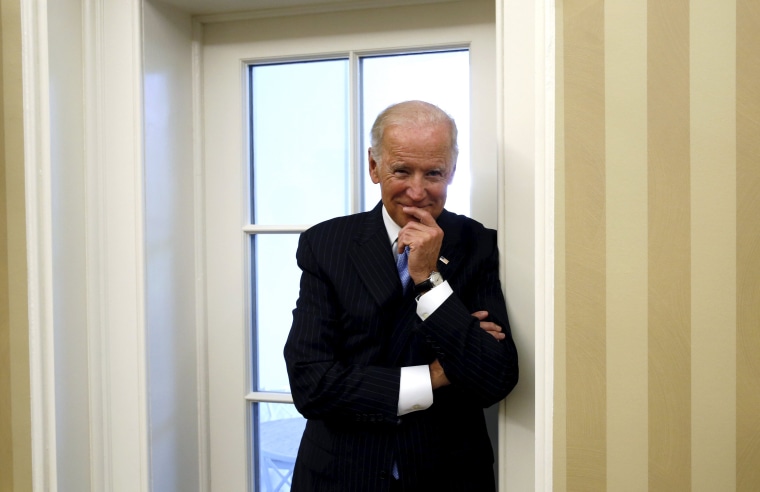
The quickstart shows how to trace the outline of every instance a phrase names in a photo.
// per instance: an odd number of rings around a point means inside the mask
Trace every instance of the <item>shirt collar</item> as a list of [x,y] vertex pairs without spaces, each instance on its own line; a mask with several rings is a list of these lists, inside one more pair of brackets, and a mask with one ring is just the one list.
[[396,224],[390,216],[384,205],[383,204],[382,211],[383,220],[389,239],[391,245],[396,241],[401,228],[398,224]]

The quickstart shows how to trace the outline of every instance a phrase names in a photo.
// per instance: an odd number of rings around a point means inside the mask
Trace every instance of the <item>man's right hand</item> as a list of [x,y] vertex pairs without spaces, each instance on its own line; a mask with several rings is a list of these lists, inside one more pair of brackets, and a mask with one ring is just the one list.
[[437,262],[440,255],[440,249],[444,235],[443,231],[429,212],[423,209],[414,207],[404,207],[403,211],[413,218],[400,230],[398,237],[398,253],[402,253],[405,247],[409,246],[409,254],[408,271],[415,285],[427,279],[431,272],[437,270]]
[[436,358],[430,365],[429,364],[431,381],[433,390],[450,384],[450,382],[446,376],[442,366]]

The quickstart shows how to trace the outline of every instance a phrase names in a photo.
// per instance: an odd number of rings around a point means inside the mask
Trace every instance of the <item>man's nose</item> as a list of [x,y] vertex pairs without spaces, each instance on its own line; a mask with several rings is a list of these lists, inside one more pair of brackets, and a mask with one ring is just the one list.
[[425,189],[425,185],[423,177],[419,176],[413,176],[409,182],[409,185],[407,189],[407,196],[414,201],[419,201],[424,199],[426,193]]

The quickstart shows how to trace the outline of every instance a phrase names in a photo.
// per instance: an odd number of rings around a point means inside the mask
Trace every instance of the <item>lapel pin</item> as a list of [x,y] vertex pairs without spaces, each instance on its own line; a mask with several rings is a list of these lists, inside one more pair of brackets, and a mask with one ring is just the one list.
[[448,265],[449,261],[448,259],[443,256],[440,256],[439,260],[443,263],[447,265]]

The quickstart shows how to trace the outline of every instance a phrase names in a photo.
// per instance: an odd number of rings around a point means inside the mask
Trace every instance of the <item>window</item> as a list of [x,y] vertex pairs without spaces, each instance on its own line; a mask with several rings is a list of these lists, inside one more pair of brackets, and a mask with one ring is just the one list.
[[[277,265],[276,259],[262,256],[268,247],[292,262],[298,233],[321,218],[267,217],[259,214],[279,213],[264,202],[253,204],[254,182],[265,183],[263,174],[256,176],[252,168],[254,124],[262,131],[262,122],[252,118],[251,70],[275,68],[284,70],[330,62],[346,65],[347,164],[345,190],[346,212],[328,214],[352,213],[365,208],[364,183],[367,168],[363,118],[374,119],[376,110],[367,108],[368,83],[385,74],[387,87],[396,78],[409,78],[409,84],[395,84],[410,89],[415,76],[382,70],[370,77],[364,74],[374,62],[422,60],[423,55],[440,55],[444,52],[464,57],[463,67],[438,73],[422,93],[399,94],[398,99],[422,98],[439,104],[456,117],[461,137],[457,174],[446,208],[469,215],[490,227],[496,227],[497,194],[496,136],[496,46],[493,2],[481,0],[304,15],[204,22],[201,43],[199,134],[198,151],[202,158],[202,174],[197,193],[202,219],[202,275],[198,306],[199,329],[201,440],[208,453],[201,459],[215,490],[262,490],[266,485],[260,473],[261,423],[282,418],[292,406],[284,372],[265,361],[282,361],[281,347],[291,323],[291,311],[297,295],[299,272],[294,264],[292,277]],[[458,77],[465,81],[463,99],[470,104],[468,114],[457,114],[453,104],[433,99],[436,92],[451,93],[440,84]],[[467,173],[476,191],[464,208],[456,205],[455,189],[463,186]],[[262,309],[273,304],[271,298],[285,306],[277,326],[267,326]],[[299,161],[325,151],[307,146],[294,138],[288,141]],[[280,106],[281,114],[295,119],[303,109]],[[296,189],[290,175],[280,179],[287,191]],[[283,285],[283,293],[274,295],[277,285]],[[273,200],[287,200],[287,195],[275,195]],[[273,296],[264,299],[264,289],[271,291]],[[465,151],[465,133],[471,145]],[[268,275],[279,277],[271,281],[264,279]],[[263,272],[266,264],[272,273]]]
[[[304,422],[292,404],[282,351],[291,323],[290,313],[295,306],[300,276],[295,260],[298,235],[310,225],[332,217],[370,209],[379,201],[379,189],[368,179],[366,151],[369,146],[368,133],[376,115],[389,104],[410,99],[422,99],[438,105],[452,115],[458,123],[460,152],[454,183],[449,189],[447,209],[469,215],[470,196],[469,163],[469,52],[465,49],[366,55],[351,53],[344,57],[316,60],[292,60],[248,66],[250,143],[249,224],[243,228],[249,239],[250,291],[250,392],[246,398],[251,426],[250,443],[253,481],[257,491],[289,491],[290,477]],[[352,93],[361,95],[353,100]]]

